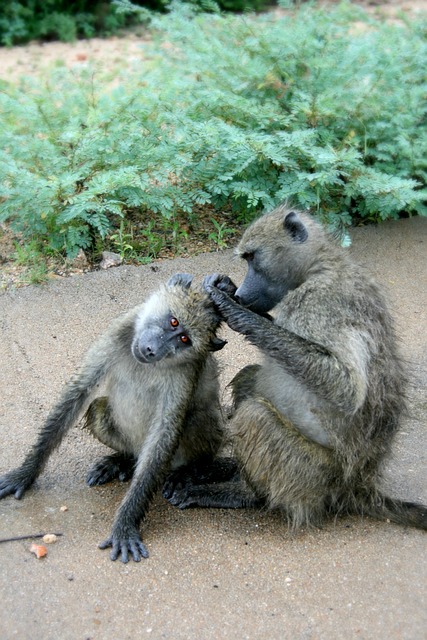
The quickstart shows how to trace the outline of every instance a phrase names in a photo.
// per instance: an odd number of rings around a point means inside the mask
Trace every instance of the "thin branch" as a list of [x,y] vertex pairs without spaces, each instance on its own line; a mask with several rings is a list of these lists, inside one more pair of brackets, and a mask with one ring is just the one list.
[[[36,534],[32,534],[14,537],[6,538],[0,538],[0,544],[2,543],[30,539],[39,538],[43,538],[45,534],[45,533],[40,533]],[[63,535],[63,533],[54,533],[57,537]]]

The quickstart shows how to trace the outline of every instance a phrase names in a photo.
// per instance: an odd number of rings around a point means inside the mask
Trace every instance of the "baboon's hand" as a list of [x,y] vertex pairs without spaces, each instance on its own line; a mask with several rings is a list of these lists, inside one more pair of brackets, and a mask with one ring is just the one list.
[[241,309],[240,305],[235,301],[233,297],[237,289],[234,284],[228,276],[214,273],[214,274],[205,277],[203,283],[203,287],[209,295],[217,310],[221,317],[234,329],[229,322],[230,314],[230,309],[234,308]]
[[225,278],[230,279],[226,276],[214,274],[205,278],[203,284],[204,288],[209,294],[217,310],[221,316],[233,330],[245,334],[250,331],[252,323],[256,321],[259,317],[251,311],[243,307],[228,294],[223,290],[222,286],[218,286]]
[[233,297],[237,289],[237,287],[231,279],[226,275],[214,273],[214,274],[205,277],[203,281],[203,286],[208,293],[210,293],[210,288],[214,287],[227,294],[228,296]]
[[34,481],[34,478],[28,474],[27,470],[23,469],[20,467],[0,477],[0,499],[12,494],[17,499],[21,499],[25,491],[31,486]]
[[143,558],[148,558],[149,554],[147,549],[143,543],[137,529],[132,527],[125,531],[123,527],[114,527],[111,536],[99,544],[100,549],[112,548],[110,555],[111,560],[116,561],[120,554],[121,561],[125,564],[129,561],[129,552],[135,562],[139,562]]

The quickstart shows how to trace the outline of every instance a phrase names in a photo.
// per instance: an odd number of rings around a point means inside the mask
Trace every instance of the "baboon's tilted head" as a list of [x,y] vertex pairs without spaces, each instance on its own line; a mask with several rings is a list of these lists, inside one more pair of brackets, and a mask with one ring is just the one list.
[[176,274],[164,285],[147,300],[136,317],[134,337],[132,345],[132,353],[137,360],[144,363],[154,363],[172,357],[177,357],[188,360],[197,357],[206,357],[209,352],[219,350],[227,343],[216,336],[216,331],[220,323],[220,319],[207,293],[200,287],[191,287],[192,276],[188,274]]
[[280,302],[289,290],[296,288],[306,279],[308,271],[312,267],[319,249],[325,243],[326,237],[322,227],[307,215],[282,206],[258,219],[246,230],[237,248],[237,254],[247,261],[248,270],[244,281],[236,293],[236,298],[243,305],[258,313],[268,312]]

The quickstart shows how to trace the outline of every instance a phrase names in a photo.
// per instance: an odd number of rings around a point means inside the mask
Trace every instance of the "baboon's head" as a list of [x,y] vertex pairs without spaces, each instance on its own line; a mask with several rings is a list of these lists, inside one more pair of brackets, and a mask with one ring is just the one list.
[[220,319],[207,293],[200,287],[191,287],[192,281],[192,276],[188,274],[176,274],[146,301],[136,319],[132,349],[132,353],[137,360],[143,363],[155,363],[175,356],[183,360],[190,360],[201,357],[206,357],[210,351],[216,351],[223,348],[227,342],[215,336],[220,323]]
[[320,247],[324,242],[325,235],[320,225],[307,215],[284,207],[278,208],[256,220],[245,232],[237,248],[237,254],[247,262],[247,272],[244,282],[237,290],[235,297],[243,305],[258,313],[264,313],[270,311],[281,301],[288,291],[297,287],[306,279],[308,271],[313,265]]

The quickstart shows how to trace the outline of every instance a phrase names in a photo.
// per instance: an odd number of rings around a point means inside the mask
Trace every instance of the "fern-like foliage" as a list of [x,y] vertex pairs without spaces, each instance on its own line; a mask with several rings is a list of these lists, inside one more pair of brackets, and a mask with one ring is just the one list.
[[112,90],[107,77],[90,69],[79,72],[57,69],[43,82],[24,79],[19,87],[4,84],[0,96],[0,220],[10,220],[24,232],[40,235],[48,249],[63,250],[72,256],[96,237],[103,238],[131,212],[143,221],[148,211],[172,220],[177,212],[191,213],[196,205],[231,206],[241,220],[287,199],[316,213],[340,231],[356,217],[377,221],[407,213],[425,214],[427,166],[427,60],[426,20],[389,25],[378,22],[350,5],[320,10],[306,5],[288,15],[236,16],[192,14],[191,6],[177,4],[170,14],[152,19],[153,41],[144,44],[145,63],[122,70]]

